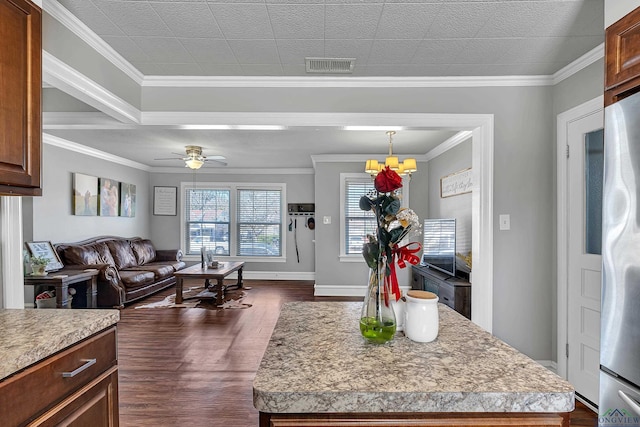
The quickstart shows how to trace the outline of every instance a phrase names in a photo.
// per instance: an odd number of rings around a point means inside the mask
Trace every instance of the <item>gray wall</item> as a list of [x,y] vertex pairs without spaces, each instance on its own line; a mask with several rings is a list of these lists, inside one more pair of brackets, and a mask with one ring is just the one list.
[[[429,177],[428,192],[428,218],[456,218],[456,252],[466,254],[471,251],[472,235],[472,198],[470,193],[443,198],[440,197],[440,178],[471,167],[472,161],[472,145],[471,140],[467,140],[428,162],[428,173]],[[468,271],[463,261],[457,259],[457,270]]]
[[[137,236],[150,237],[149,220],[150,216],[149,195],[149,180],[147,172],[135,169],[57,147],[45,143],[43,146],[42,197],[24,198],[23,213],[25,217],[23,224],[25,239],[44,240],[55,242],[72,242],[100,235],[113,235],[127,237]],[[100,177],[108,178],[136,185],[137,201],[137,209],[135,218],[88,216],[74,216],[72,208],[72,176],[74,172]]]
[[42,110],[45,112],[96,112],[96,109],[56,88],[43,88],[42,91],[43,94],[42,99]]
[[[286,241],[286,263],[276,262],[246,262],[245,271],[275,272],[304,273],[314,274],[315,268],[315,250],[313,241],[317,234],[318,226],[315,230],[305,229],[302,218],[298,219],[297,237],[300,260],[298,264],[295,250],[294,233],[287,231],[289,216],[284,226]],[[277,174],[269,175],[208,173],[206,168],[196,171],[195,178],[197,184],[208,182],[240,182],[263,183],[286,183],[287,203],[314,203],[314,195],[313,174]],[[168,216],[151,216],[150,221],[152,239],[158,247],[173,248],[180,247],[180,214],[174,217]],[[151,173],[149,191],[153,191],[153,186],[174,186],[180,188],[181,182],[194,183],[194,173]],[[178,210],[184,208],[178,204]]]

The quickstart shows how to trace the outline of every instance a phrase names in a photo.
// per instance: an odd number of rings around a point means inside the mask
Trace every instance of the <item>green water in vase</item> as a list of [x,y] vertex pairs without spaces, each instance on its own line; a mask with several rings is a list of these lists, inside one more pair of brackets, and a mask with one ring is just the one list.
[[363,337],[371,342],[378,343],[385,343],[393,339],[396,331],[396,324],[394,320],[384,319],[381,321],[374,317],[362,317],[360,320],[360,330]]

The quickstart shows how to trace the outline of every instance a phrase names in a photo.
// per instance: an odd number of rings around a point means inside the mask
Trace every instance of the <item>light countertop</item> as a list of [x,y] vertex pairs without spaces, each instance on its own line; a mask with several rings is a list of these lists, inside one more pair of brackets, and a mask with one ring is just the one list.
[[74,344],[79,341],[113,325],[119,321],[119,310],[55,309],[0,309],[0,380],[9,376],[49,356]]
[[430,343],[415,343],[399,332],[393,341],[383,345],[369,344],[360,336],[359,323],[361,303],[345,302],[293,302],[284,305],[254,381],[254,405],[260,412],[275,413],[375,412],[569,412],[574,409],[574,389],[569,383],[539,364],[490,334],[446,306],[439,304],[440,325],[438,338]]

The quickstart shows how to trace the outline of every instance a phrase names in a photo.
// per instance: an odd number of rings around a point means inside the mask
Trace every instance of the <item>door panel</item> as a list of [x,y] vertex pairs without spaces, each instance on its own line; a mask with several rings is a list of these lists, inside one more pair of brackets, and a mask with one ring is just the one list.
[[579,394],[596,404],[598,400],[600,335],[600,302],[602,261],[601,248],[603,153],[603,112],[599,111],[569,123],[568,140],[570,156],[568,160],[568,270],[568,353],[567,378],[574,386]]

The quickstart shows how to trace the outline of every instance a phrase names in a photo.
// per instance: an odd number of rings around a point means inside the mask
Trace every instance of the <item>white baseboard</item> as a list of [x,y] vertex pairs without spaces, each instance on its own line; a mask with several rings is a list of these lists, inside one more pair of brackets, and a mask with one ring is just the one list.
[[[288,272],[266,271],[243,271],[243,279],[264,280],[298,280],[311,281],[315,280],[315,272]],[[226,277],[232,279],[237,279],[237,273],[233,273]]]
[[557,364],[555,361],[549,360],[536,360],[536,362],[555,373],[557,373]]

